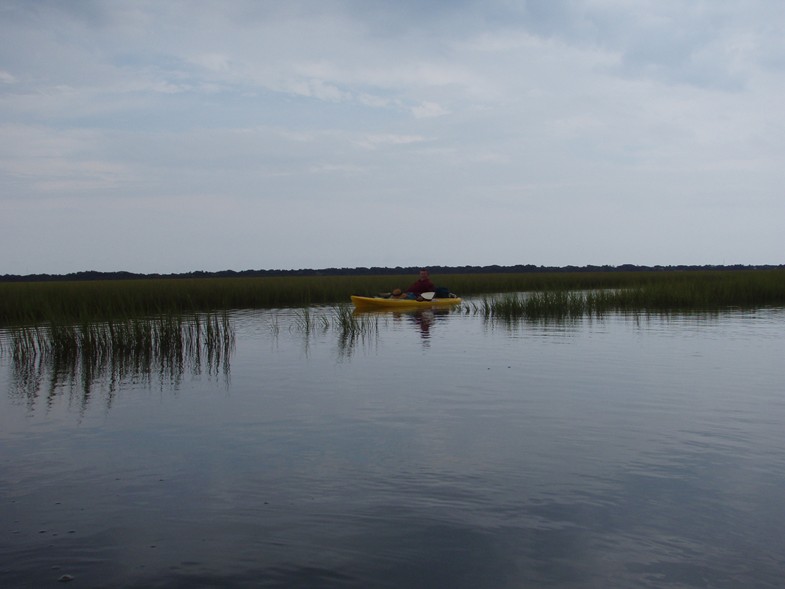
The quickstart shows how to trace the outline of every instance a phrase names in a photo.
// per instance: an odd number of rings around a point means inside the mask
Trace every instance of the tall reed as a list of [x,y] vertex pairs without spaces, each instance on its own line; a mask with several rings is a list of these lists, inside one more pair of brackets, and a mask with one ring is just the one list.
[[333,314],[334,324],[337,326],[339,334],[339,346],[344,354],[350,353],[353,348],[359,343],[366,343],[379,336],[379,315],[367,314],[355,314],[349,306],[344,305],[334,308]]
[[13,328],[8,331],[0,345],[0,352],[12,356],[14,370],[20,375],[48,369],[55,380],[66,374],[82,374],[85,384],[100,376],[110,376],[110,380],[154,372],[178,379],[188,367],[199,373],[205,366],[209,372],[228,371],[229,361],[235,342],[234,328],[227,313],[191,316],[167,315],[144,319],[111,320],[106,322],[54,323]]

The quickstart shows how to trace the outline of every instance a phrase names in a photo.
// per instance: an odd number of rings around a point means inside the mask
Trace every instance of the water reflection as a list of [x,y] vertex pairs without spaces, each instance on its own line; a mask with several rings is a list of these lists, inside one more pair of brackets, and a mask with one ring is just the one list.
[[432,334],[432,329],[440,322],[446,320],[450,314],[460,313],[460,309],[454,308],[433,308],[429,309],[406,309],[384,310],[355,310],[352,315],[361,322],[374,317],[378,325],[378,318],[390,318],[394,326],[408,325],[414,328],[422,340],[423,346],[427,347]]
[[[350,357],[359,349],[366,349],[377,346],[382,333],[410,326],[419,334],[423,347],[428,347],[434,326],[444,320],[452,313],[461,313],[457,308],[430,309],[358,310],[348,305],[331,307],[318,307],[295,310],[275,315],[268,325],[270,335],[276,340],[283,331],[296,334],[301,338],[304,352],[308,356],[313,342],[326,336],[332,336],[337,346],[339,358],[345,359]],[[282,330],[282,322],[289,327]]]
[[[235,346],[234,317],[223,313],[191,316],[172,316],[67,326],[61,325],[19,328],[0,333],[0,353],[10,358],[11,378],[10,397],[25,402],[32,411],[40,403],[50,406],[59,395],[67,394],[84,409],[96,395],[102,395],[107,407],[111,407],[119,387],[125,384],[146,388],[179,389],[185,376],[222,376],[228,384],[230,373],[230,362]],[[299,337],[307,357],[315,340],[327,338],[336,346],[338,359],[348,359],[360,349],[376,346],[387,332],[412,330],[417,334],[423,349],[430,348],[435,333],[451,317],[479,317],[487,332],[500,329],[511,337],[534,337],[550,339],[573,335],[586,328],[603,324],[603,316],[520,317],[512,318],[485,312],[481,303],[470,303],[461,307],[359,311],[348,305],[267,312],[266,336],[277,341],[282,329]],[[704,326],[707,319],[716,320],[722,315],[716,311],[697,313],[643,313],[615,314],[641,329],[651,330],[676,326],[683,330],[691,321]],[[755,312],[749,311],[746,317],[755,318]]]
[[220,315],[173,316],[72,325],[57,325],[24,327],[13,329],[6,333],[1,347],[4,355],[11,356],[11,385],[9,393],[12,398],[25,402],[31,411],[43,400],[48,408],[60,394],[67,393],[85,409],[96,394],[103,394],[107,408],[111,407],[118,388],[126,384],[150,388],[156,384],[162,388],[178,389],[185,375],[222,375],[228,381],[230,373],[230,360],[235,344],[234,328],[226,314]]
[[[585,587],[775,587],[781,585],[785,449],[780,427],[785,419],[781,365],[785,312],[727,314],[709,321],[698,315],[632,318],[616,315],[565,322],[519,322],[513,334],[470,313],[380,313],[356,315],[348,309],[310,308],[234,314],[238,345],[232,352],[231,395],[216,395],[181,377],[184,393],[170,402],[119,395],[109,420],[89,410],[76,427],[53,411],[20,420],[25,408],[0,394],[0,437],[3,462],[0,480],[0,518],[8,530],[0,536],[0,586],[44,586],[69,573],[79,586],[168,587]],[[32,370],[25,377],[46,396],[50,375]],[[159,379],[160,367],[178,366],[165,355],[155,368],[129,379]],[[93,402],[100,385],[86,398],[81,375],[75,377],[76,398]],[[65,357],[60,370],[81,372],[83,363]],[[351,362],[336,362],[335,348],[355,354]],[[191,371],[187,354],[176,374]],[[309,358],[302,355],[302,342],[312,342]],[[378,346],[377,353],[362,353],[365,345]]]

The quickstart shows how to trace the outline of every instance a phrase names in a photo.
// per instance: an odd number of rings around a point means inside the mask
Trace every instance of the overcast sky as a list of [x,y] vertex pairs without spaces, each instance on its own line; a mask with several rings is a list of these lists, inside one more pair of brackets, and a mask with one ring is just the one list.
[[127,0],[0,0],[0,274],[63,273],[83,270],[149,272],[417,265],[785,264],[785,3],[781,0],[403,0],[387,1]]

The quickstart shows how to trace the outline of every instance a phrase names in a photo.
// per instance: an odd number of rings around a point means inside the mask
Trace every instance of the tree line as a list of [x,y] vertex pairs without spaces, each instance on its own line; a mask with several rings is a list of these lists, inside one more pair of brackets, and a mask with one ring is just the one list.
[[[227,270],[213,272],[203,271],[194,271],[182,273],[158,274],[135,273],[124,271],[106,272],[98,271],[83,271],[65,274],[56,274],[0,275],[0,282],[94,281],[103,280],[181,279],[292,276],[311,276],[392,275],[415,274],[420,270],[420,266],[372,267],[305,269],[266,269],[237,271]],[[645,272],[719,270],[733,271],[763,269],[785,269],[785,265],[685,265],[651,266],[628,264],[616,266],[607,265],[565,266],[536,266],[531,264],[505,266],[498,265],[478,266],[427,266],[431,274],[492,274],[515,273],[571,273],[594,272]]]

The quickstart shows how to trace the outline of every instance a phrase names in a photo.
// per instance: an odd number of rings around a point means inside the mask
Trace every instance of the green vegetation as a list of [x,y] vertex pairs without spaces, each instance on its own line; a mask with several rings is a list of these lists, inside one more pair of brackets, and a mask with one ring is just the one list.
[[4,353],[10,353],[14,358],[27,357],[45,358],[54,357],[69,363],[77,362],[99,364],[110,358],[123,358],[137,364],[150,366],[155,358],[166,363],[182,364],[186,359],[200,359],[203,352],[212,361],[228,354],[234,342],[234,330],[227,314],[208,314],[190,317],[169,315],[148,319],[131,319],[116,321],[69,324],[52,323],[47,326],[29,326],[13,328],[9,331],[8,343],[2,347]]
[[[126,379],[149,381],[154,374],[178,382],[188,369],[197,374],[204,370],[216,375],[220,370],[227,376],[235,341],[233,321],[227,312],[217,314],[191,315],[163,315],[159,317],[65,324],[33,325],[10,328],[0,335],[0,355],[11,357],[15,383],[21,396],[34,398],[44,377],[51,379],[50,392],[63,385],[81,386],[87,397],[95,381],[116,383]],[[295,311],[288,329],[302,335],[307,346],[316,335],[336,332],[341,353],[350,353],[354,347],[378,335],[380,317],[354,313],[349,305],[313,309],[305,307]],[[276,338],[281,330],[276,318],[268,327]]]
[[45,326],[28,326],[11,328],[0,343],[0,354],[8,354],[11,358],[16,382],[22,396],[35,397],[44,374],[50,375],[52,391],[58,382],[74,384],[79,379],[87,396],[95,381],[115,383],[126,378],[144,379],[156,374],[178,381],[188,368],[195,373],[205,370],[212,374],[221,370],[228,374],[230,357],[234,347],[234,329],[227,313],[189,316],[168,315],[149,319],[133,319],[75,324],[52,324]]
[[[307,308],[301,309],[296,313],[291,328],[303,335],[307,344],[313,335],[330,332],[337,333],[339,346],[342,351],[348,353],[358,344],[365,343],[379,335],[379,315],[355,312],[351,306],[345,304],[313,310]],[[280,331],[277,323],[271,327],[275,336]]]
[[[0,283],[0,326],[75,323],[247,308],[265,308],[344,303],[350,294],[370,294],[408,285],[415,276],[359,276],[355,275],[233,278],[123,280],[109,281]],[[434,275],[434,281],[463,296],[496,293],[538,292],[540,297],[527,297],[527,307],[582,309],[581,313],[615,309],[718,308],[729,306],[749,306],[785,303],[785,269],[764,270],[684,271],[468,274]],[[574,295],[566,296],[566,291],[597,291],[611,289],[605,294],[580,295],[584,300],[578,305]]]
[[169,279],[61,282],[0,283],[0,326],[46,323],[50,321],[73,322],[170,314],[251,308],[267,308],[345,302],[350,294],[356,292],[373,292],[388,288],[390,277],[329,276],[323,277],[215,278],[197,279]]
[[733,307],[751,308],[756,306],[785,304],[785,271],[752,272],[725,272],[678,275],[654,275],[651,280],[632,281],[627,284],[620,283],[611,287],[607,283],[590,290],[547,289],[534,292],[501,295],[472,303],[471,310],[476,313],[506,320],[521,318],[527,319],[577,317],[593,315],[599,316],[609,312],[656,312],[694,310],[716,310]]

